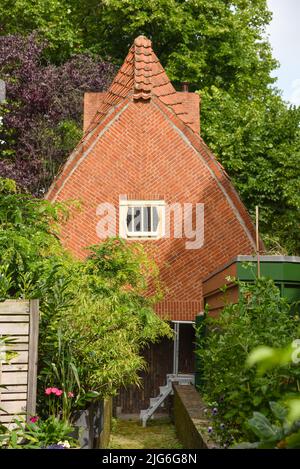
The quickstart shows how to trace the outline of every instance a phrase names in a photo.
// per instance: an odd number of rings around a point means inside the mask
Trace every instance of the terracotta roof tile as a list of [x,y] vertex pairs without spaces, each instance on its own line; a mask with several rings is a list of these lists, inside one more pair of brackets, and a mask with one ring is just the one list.
[[167,105],[171,105],[182,104],[182,102],[181,97],[176,94],[175,97],[172,92],[172,94],[168,93],[161,94],[163,95],[158,96],[163,103]]
[[94,129],[97,124],[104,118],[111,109],[117,105],[127,97],[131,95],[134,100],[150,101],[152,96],[156,96],[166,105],[173,110],[176,115],[194,131],[197,127],[193,121],[193,114],[185,104],[185,100],[181,93],[177,93],[170,81],[164,69],[160,63],[152,48],[152,44],[150,40],[143,36],[139,36],[135,40],[124,62],[103,99],[97,112],[91,122],[88,132]]
[[142,36],[139,36],[135,39],[134,44],[138,47],[152,48],[152,45],[151,40],[150,40],[144,36],[140,35]]

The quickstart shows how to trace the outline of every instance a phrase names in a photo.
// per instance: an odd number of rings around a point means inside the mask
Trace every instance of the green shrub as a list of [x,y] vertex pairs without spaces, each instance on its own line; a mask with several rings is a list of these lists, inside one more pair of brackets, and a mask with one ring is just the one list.
[[[64,388],[64,385],[53,371],[62,369],[63,360],[58,352],[59,346],[57,333],[58,329],[68,349],[69,359],[77,370],[81,395],[76,405],[84,405],[83,393],[93,392],[96,397],[104,397],[115,394],[121,386],[140,382],[138,373],[145,365],[140,353],[142,349],[147,343],[156,341],[162,336],[171,334],[169,326],[154,313],[153,305],[162,296],[159,288],[153,288],[157,283],[158,268],[148,258],[140,244],[129,244],[119,239],[109,239],[98,246],[94,246],[90,257],[83,263],[78,262],[59,268],[55,267],[55,272],[50,276],[53,287],[43,287],[44,293],[42,316],[40,359],[41,369],[40,378],[43,387],[56,386]],[[152,294],[148,293],[151,282]],[[76,384],[76,395],[79,390]],[[66,390],[75,392],[70,388]]]
[[[12,182],[0,178],[0,300],[11,298],[39,298],[41,315],[39,343],[39,412],[43,417],[47,417],[49,398],[44,394],[45,388],[54,387],[64,391],[57,403],[56,416],[66,421],[75,408],[84,407],[88,399],[115,394],[120,386],[139,382],[138,373],[145,365],[140,353],[145,345],[171,333],[170,327],[155,314],[153,306],[162,296],[157,267],[147,256],[142,245],[135,243],[128,244],[120,239],[110,239],[90,248],[90,257],[85,261],[76,260],[64,250],[59,240],[59,227],[69,215],[68,204],[59,204],[37,199],[29,195],[20,193]],[[67,398],[70,392],[75,398]]]
[[0,178],[0,291],[1,301],[7,298],[30,298],[39,296],[39,284],[43,281],[44,273],[46,277],[51,266],[68,255],[62,248],[58,239],[59,225],[68,215],[68,205],[63,203],[53,204],[44,200],[37,199],[27,194],[19,193],[13,181]]
[[74,429],[69,423],[51,415],[47,420],[36,419],[36,421],[27,423],[24,419],[18,418],[14,419],[15,428],[9,431],[3,426],[0,436],[0,446],[10,449],[33,449],[46,448],[51,445],[66,444],[74,447],[78,446],[78,442],[70,435]]
[[284,369],[271,369],[263,375],[258,375],[253,368],[245,367],[246,359],[251,350],[260,345],[264,344],[269,346],[282,347],[289,343],[292,338],[298,336],[299,318],[290,314],[290,307],[284,298],[280,298],[280,292],[271,279],[259,278],[252,284],[238,283],[240,294],[238,304],[228,304],[217,319],[206,317],[205,324],[207,332],[206,336],[197,352],[201,358],[202,370],[202,381],[201,392],[205,395],[206,401],[215,407],[216,432],[222,423],[236,440],[251,434],[244,422],[251,416],[253,411],[260,411],[270,416],[269,401],[278,400],[283,391],[296,392],[299,386],[300,374],[299,369],[291,364]]
[[[247,425],[256,437],[257,441],[252,443],[248,442],[243,442],[234,446],[234,449],[254,448],[263,449],[269,448],[284,449],[300,449],[300,395],[299,393],[291,398],[288,394],[281,396],[280,402],[269,402],[272,413],[271,418],[268,418],[263,414],[259,412],[253,412],[252,418],[247,421]],[[247,366],[251,366],[257,365],[257,374],[264,375],[267,371],[276,367],[286,367],[290,362],[299,365],[300,340],[299,339],[292,342],[289,346],[284,349],[277,349],[265,346],[258,347],[252,351],[247,360]]]

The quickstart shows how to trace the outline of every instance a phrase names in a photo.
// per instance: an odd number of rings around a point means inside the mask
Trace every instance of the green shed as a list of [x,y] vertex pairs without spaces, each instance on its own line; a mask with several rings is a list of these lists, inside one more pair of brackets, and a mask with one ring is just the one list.
[[[257,274],[257,256],[251,256],[239,255],[217,269],[204,279],[202,283],[203,289],[204,305],[208,308],[210,315],[217,316],[226,303],[234,303],[238,302],[239,292],[238,286],[233,282],[233,278],[246,282],[253,282]],[[295,309],[300,310],[300,257],[292,256],[266,255],[260,257],[260,270],[261,276],[272,278],[280,290],[281,296],[287,298],[289,302],[294,303],[299,302]],[[196,384],[200,384],[201,378],[201,359],[198,355],[196,358]],[[196,318],[196,327],[201,325],[204,316],[199,314]],[[225,284],[227,286],[226,293],[220,290]]]
[[[257,274],[257,256],[250,256],[240,255],[220,267],[203,280],[203,288],[204,304],[207,305],[211,314],[216,315],[223,308],[225,301],[234,303],[237,302],[239,293],[238,287],[232,280],[233,277],[239,280],[249,282],[253,281]],[[261,275],[273,279],[280,290],[281,296],[287,298],[291,303],[300,301],[300,257],[290,256],[267,255],[260,257],[260,269]],[[225,285],[227,286],[226,297],[220,289]]]

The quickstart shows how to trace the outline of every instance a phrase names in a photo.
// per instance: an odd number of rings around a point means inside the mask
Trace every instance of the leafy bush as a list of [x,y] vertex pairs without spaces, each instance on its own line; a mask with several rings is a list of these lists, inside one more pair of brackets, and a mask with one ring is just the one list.
[[47,278],[50,266],[55,262],[59,262],[63,254],[63,250],[58,240],[58,225],[68,214],[67,204],[52,204],[47,201],[36,199],[29,195],[18,192],[15,182],[0,178],[0,290],[1,298],[14,298],[35,297],[39,296],[39,285],[43,282],[44,274]]
[[[247,442],[240,443],[234,447],[239,449],[248,448],[257,448],[261,449],[270,448],[285,449],[296,448],[300,449],[300,394],[293,398],[288,394],[281,397],[280,402],[270,402],[270,407],[273,414],[269,420],[264,414],[255,411],[252,418],[248,420],[247,425],[259,440],[253,443]],[[257,365],[257,374],[264,374],[268,370],[277,367],[285,367],[290,363],[298,364],[299,360],[298,355],[300,351],[300,341],[298,339],[285,349],[273,349],[269,347],[263,346],[257,348],[252,351],[247,360],[248,367]]]
[[[68,344],[70,358],[77,370],[81,393],[91,391],[102,397],[114,394],[120,386],[139,382],[138,373],[145,365],[139,351],[150,341],[157,341],[161,336],[170,334],[170,327],[153,312],[153,305],[161,296],[160,288],[149,295],[149,282],[156,285],[158,272],[156,266],[147,257],[142,247],[137,244],[129,244],[119,239],[110,239],[97,246],[93,246],[90,258],[84,263],[69,263],[67,268],[56,271],[53,278],[59,279],[58,288],[51,288],[50,293],[45,292],[42,320],[42,346],[40,351],[41,369],[41,378],[45,386],[50,385],[61,385],[54,373],[50,379],[51,370],[60,368],[62,363],[57,352],[57,330],[60,330],[65,344]],[[77,405],[85,402],[81,396]]]
[[292,422],[288,421],[288,409],[283,405],[277,402],[270,402],[270,406],[272,413],[272,420],[275,420],[275,424],[261,412],[254,412],[252,418],[248,420],[247,424],[250,429],[255,434],[259,441],[252,442],[243,442],[234,446],[234,449],[291,449],[300,448],[300,420]]
[[[46,388],[55,387],[63,391],[56,415],[66,420],[75,408],[85,406],[88,399],[115,394],[120,385],[139,382],[138,373],[145,365],[139,351],[148,343],[171,333],[169,326],[156,315],[153,308],[154,303],[163,296],[158,279],[158,269],[147,256],[142,246],[134,243],[128,244],[120,239],[111,239],[91,248],[90,257],[85,261],[77,261],[63,249],[58,239],[59,225],[68,215],[68,206],[64,204],[53,204],[19,192],[9,181],[0,179],[2,194],[0,201],[0,298],[40,298],[40,309],[41,313],[39,347],[39,388],[43,391],[38,394],[41,416],[46,417],[48,409],[48,399],[44,392]],[[75,396],[71,399],[67,398],[70,392]]]
[[238,304],[228,304],[217,319],[208,317],[205,321],[207,329],[207,335],[200,348],[197,352],[201,358],[203,383],[200,391],[205,394],[207,401],[218,408],[216,432],[221,421],[236,439],[246,435],[250,437],[249,430],[244,422],[249,418],[254,410],[270,415],[269,401],[278,400],[284,391],[296,392],[299,385],[300,370],[291,364],[284,369],[275,369],[269,370],[263,375],[257,375],[254,369],[244,367],[248,355],[254,348],[262,344],[279,347],[285,346],[292,338],[297,336],[299,324],[299,317],[290,315],[290,308],[285,299],[280,297],[280,292],[271,279],[259,278],[252,284],[238,283],[240,294]]
[[[9,364],[11,360],[17,356],[18,354],[10,349],[11,346],[15,343],[16,339],[13,337],[0,335],[0,378],[1,376],[1,368],[2,364]],[[6,390],[6,386],[1,383],[1,378],[0,380],[0,395],[1,397],[1,392]],[[0,411],[4,411],[0,405]],[[1,421],[0,426],[1,427]],[[1,433],[1,428],[0,431]]]
[[55,445],[68,442],[70,446],[77,447],[78,443],[71,435],[73,428],[69,423],[51,415],[48,419],[44,420],[40,419],[27,423],[22,418],[17,418],[14,420],[15,428],[9,431],[3,426],[0,436],[0,446],[10,449],[31,449],[46,448],[51,445]]

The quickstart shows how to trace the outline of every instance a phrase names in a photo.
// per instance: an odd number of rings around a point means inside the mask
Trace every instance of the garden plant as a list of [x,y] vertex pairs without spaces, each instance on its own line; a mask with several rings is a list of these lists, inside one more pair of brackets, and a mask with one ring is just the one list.
[[[139,373],[145,366],[141,353],[144,347],[165,335],[171,336],[170,326],[156,315],[153,306],[162,297],[163,289],[159,283],[157,267],[147,256],[142,246],[136,243],[128,245],[120,239],[111,239],[87,250],[87,259],[82,261],[74,259],[63,249],[58,238],[58,227],[69,215],[69,206],[65,204],[52,204],[19,191],[13,181],[0,178],[0,261],[1,269],[0,284],[1,300],[12,298],[40,299],[40,320],[38,394],[38,414],[25,430],[24,440],[34,445],[39,434],[42,445],[54,444],[67,438],[67,433],[71,431],[73,414],[78,410],[87,408],[91,401],[115,395],[120,386],[139,382]],[[16,439],[20,428],[13,433],[10,446]],[[70,209],[81,209],[74,202]],[[55,435],[50,438],[41,435],[49,433]]]
[[[284,368],[276,368],[267,370],[264,374],[257,374],[254,368],[245,367],[247,358],[251,351],[262,344],[272,347],[285,347],[291,340],[299,336],[299,316],[290,314],[290,306],[286,300],[280,297],[280,292],[272,280],[264,278],[257,278],[253,284],[238,282],[240,293],[238,303],[234,304],[227,304],[217,318],[207,317],[201,327],[206,327],[205,337],[201,336],[204,332],[199,330],[201,346],[198,352],[201,362],[202,383],[200,389],[211,409],[214,423],[210,429],[223,445],[230,446],[232,442],[247,438],[253,438],[253,434],[246,422],[252,415],[253,411],[265,413],[266,417],[273,415],[268,402],[279,400],[284,392],[295,393],[299,391],[300,369],[291,363]],[[223,293],[226,297],[226,288]]]

